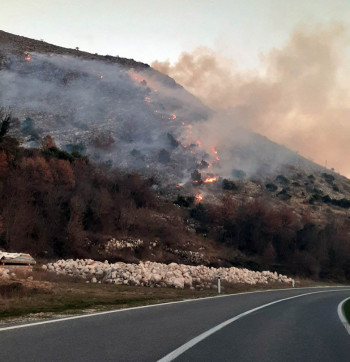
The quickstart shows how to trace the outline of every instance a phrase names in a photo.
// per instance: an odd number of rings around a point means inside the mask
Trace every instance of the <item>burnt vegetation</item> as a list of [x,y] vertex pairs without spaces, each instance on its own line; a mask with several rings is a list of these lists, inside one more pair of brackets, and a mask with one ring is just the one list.
[[[215,203],[198,202],[193,195],[179,196],[175,200],[157,194],[152,187],[157,181],[137,174],[123,173],[116,169],[92,162],[83,153],[83,148],[74,147],[68,152],[59,149],[49,135],[40,140],[40,149],[23,149],[17,140],[9,135],[10,126],[16,121],[8,111],[1,110],[0,117],[0,247],[8,251],[27,251],[38,257],[88,257],[104,260],[106,255],[102,253],[105,243],[111,238],[141,238],[146,244],[132,253],[115,256],[116,260],[133,261],[155,259],[162,262],[179,261],[166,254],[165,250],[179,249],[191,241],[192,249],[200,246],[212,253],[210,264],[217,266],[243,266],[262,270],[268,268],[283,272],[317,279],[350,280],[350,244],[349,239],[350,223],[349,218],[329,215],[326,222],[319,222],[306,213],[301,218],[292,205],[281,204],[278,208],[266,195],[277,192],[277,185],[268,183],[262,186],[266,193],[265,197],[250,198],[243,201],[232,197],[239,193],[241,180],[222,179],[222,198]],[[350,208],[350,201],[344,198],[338,200],[313,192],[311,204],[304,202],[311,208],[315,204],[330,205],[345,209]],[[279,200],[290,199],[288,188],[293,184],[281,174],[275,181],[283,189],[277,193]],[[196,169],[191,175],[192,187],[203,184],[201,173]],[[333,176],[324,174],[323,178],[327,184],[334,184]],[[150,251],[149,245],[155,242],[162,251]],[[168,154],[159,155],[164,162],[169,162]],[[134,157],[141,157],[136,149]],[[309,182],[315,181],[310,174]],[[101,139],[101,143],[110,141]]]

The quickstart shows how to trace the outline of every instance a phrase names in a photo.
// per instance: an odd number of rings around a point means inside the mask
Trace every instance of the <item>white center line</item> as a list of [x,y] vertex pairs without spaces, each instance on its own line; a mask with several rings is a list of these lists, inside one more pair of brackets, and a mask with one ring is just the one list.
[[218,325],[199,335],[181,346],[157,361],[160,362],[167,362],[172,361],[179,356],[203,340],[230,324],[254,312],[270,306],[285,301],[305,296],[313,294],[323,293],[330,292],[336,292],[350,290],[350,289],[340,289],[342,290],[336,289],[338,290],[331,290],[311,292],[294,296],[281,299],[271,302],[255,308],[247,311],[236,316],[223,322]]

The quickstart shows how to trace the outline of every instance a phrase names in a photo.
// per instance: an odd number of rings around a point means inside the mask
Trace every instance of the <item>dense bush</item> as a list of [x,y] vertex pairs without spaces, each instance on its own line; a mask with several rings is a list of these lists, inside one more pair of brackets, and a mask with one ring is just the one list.
[[232,181],[227,179],[223,179],[222,184],[223,189],[226,190],[237,190],[238,188],[235,182]]
[[273,192],[277,191],[278,187],[274,184],[273,183],[269,183],[265,185],[266,189],[269,191]]
[[185,208],[192,206],[195,200],[196,199],[192,196],[185,197],[180,195],[179,195],[175,201],[174,200],[174,204],[176,204],[183,207],[187,207]]
[[279,175],[276,177],[276,181],[281,184],[283,185],[287,185],[289,184],[289,180],[284,176],[283,175]]

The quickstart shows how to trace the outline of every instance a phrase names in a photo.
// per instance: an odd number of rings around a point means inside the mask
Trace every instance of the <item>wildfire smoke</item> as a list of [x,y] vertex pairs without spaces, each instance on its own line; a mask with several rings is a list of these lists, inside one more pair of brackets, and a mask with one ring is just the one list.
[[211,143],[216,142],[215,135],[227,144],[232,136],[229,131],[233,123],[239,124],[303,154],[306,157],[310,157],[323,166],[327,160],[329,165],[350,176],[350,165],[342,156],[350,152],[350,109],[349,104],[350,84],[349,73],[347,69],[349,39],[347,29],[341,24],[334,23],[328,26],[298,27],[291,35],[285,46],[271,51],[261,56],[261,67],[256,70],[238,70],[234,60],[225,59],[207,48],[199,48],[192,53],[183,53],[176,64],[172,65],[168,62],[154,62],[152,66],[173,78],[211,107],[225,113],[225,120],[214,118],[211,127],[205,128],[206,135],[211,136]]

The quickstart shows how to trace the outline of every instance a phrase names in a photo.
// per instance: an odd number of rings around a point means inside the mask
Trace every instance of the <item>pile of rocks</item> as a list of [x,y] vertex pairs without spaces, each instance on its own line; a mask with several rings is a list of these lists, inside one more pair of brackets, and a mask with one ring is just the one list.
[[93,283],[101,282],[128,285],[156,287],[194,288],[202,289],[207,288],[216,288],[217,278],[220,277],[223,282],[232,283],[232,284],[241,283],[253,285],[258,284],[281,283],[288,283],[292,284],[293,280],[287,276],[268,271],[257,272],[246,269],[241,269],[233,267],[229,268],[217,268],[202,266],[194,266],[172,263],[168,265],[160,263],[147,261],[136,264],[128,264],[120,262],[109,264],[108,261],[102,262],[98,262],[90,259],[70,260],[61,260],[43,266],[43,269],[60,274],[70,275],[82,278]]
[[109,240],[106,243],[104,248],[106,253],[112,253],[118,250],[127,249],[127,248],[135,250],[142,246],[143,246],[143,240],[139,239],[135,239],[119,240],[113,238]]

